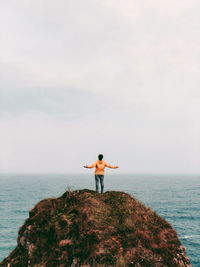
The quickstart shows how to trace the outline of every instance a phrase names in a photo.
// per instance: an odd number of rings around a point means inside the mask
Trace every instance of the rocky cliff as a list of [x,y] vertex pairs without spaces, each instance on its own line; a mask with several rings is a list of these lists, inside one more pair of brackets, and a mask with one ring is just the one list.
[[175,231],[168,222],[163,219],[150,209],[126,193],[112,191],[101,194],[88,190],[80,190],[82,191],[65,192],[61,197],[42,200],[30,211],[29,217],[19,231],[17,242],[18,244],[11,254],[0,264],[1,267],[25,267],[29,266],[40,267],[70,267],[80,266],[84,267],[123,266],[153,266],[157,267],[162,266],[172,267],[191,266],[189,261],[185,254],[185,250],[181,244]]

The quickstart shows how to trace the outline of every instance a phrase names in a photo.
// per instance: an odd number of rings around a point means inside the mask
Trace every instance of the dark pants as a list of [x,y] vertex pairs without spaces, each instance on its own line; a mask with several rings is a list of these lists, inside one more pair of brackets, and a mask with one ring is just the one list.
[[101,188],[101,193],[103,193],[104,187],[104,175],[95,175],[96,188],[96,192],[99,192],[99,182],[100,180]]

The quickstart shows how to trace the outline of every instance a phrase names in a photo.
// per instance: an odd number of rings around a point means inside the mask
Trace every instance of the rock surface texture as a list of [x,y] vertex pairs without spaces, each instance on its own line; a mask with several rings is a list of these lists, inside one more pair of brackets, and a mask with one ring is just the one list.
[[180,267],[191,266],[189,260],[186,256],[184,247],[181,244],[175,231],[168,222],[163,219],[150,209],[126,193],[113,191],[108,192],[101,194],[88,190],[82,190],[78,191],[71,191],[64,193],[61,197],[42,200],[30,211],[29,217],[19,231],[17,242],[17,246],[9,256],[0,263],[0,267],[26,267],[30,266],[39,267],[102,267],[115,266],[119,267],[126,266],[165,267]]

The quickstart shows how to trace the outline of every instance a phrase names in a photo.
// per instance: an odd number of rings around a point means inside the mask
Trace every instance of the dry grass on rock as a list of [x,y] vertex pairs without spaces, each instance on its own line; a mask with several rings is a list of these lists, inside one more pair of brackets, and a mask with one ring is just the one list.
[[40,267],[76,267],[74,266],[90,267],[117,266],[115,267],[130,266],[153,266],[157,267],[162,266],[170,267],[191,266],[188,259],[175,231],[168,222],[163,219],[150,209],[126,193],[113,191],[100,194],[90,190],[70,191],[64,193],[61,197],[53,199],[46,199],[40,202],[30,211],[30,215],[23,226],[19,229],[18,244],[14,251],[0,264],[0,266],[7,267],[9,263],[11,267],[25,267],[29,266]]

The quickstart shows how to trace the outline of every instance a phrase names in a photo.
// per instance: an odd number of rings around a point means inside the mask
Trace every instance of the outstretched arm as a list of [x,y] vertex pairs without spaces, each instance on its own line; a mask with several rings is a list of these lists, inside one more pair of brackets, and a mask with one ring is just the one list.
[[106,167],[115,169],[120,167],[117,166],[113,166],[109,164],[106,163]]
[[91,165],[85,165],[84,168],[94,168],[96,166],[96,162]]

